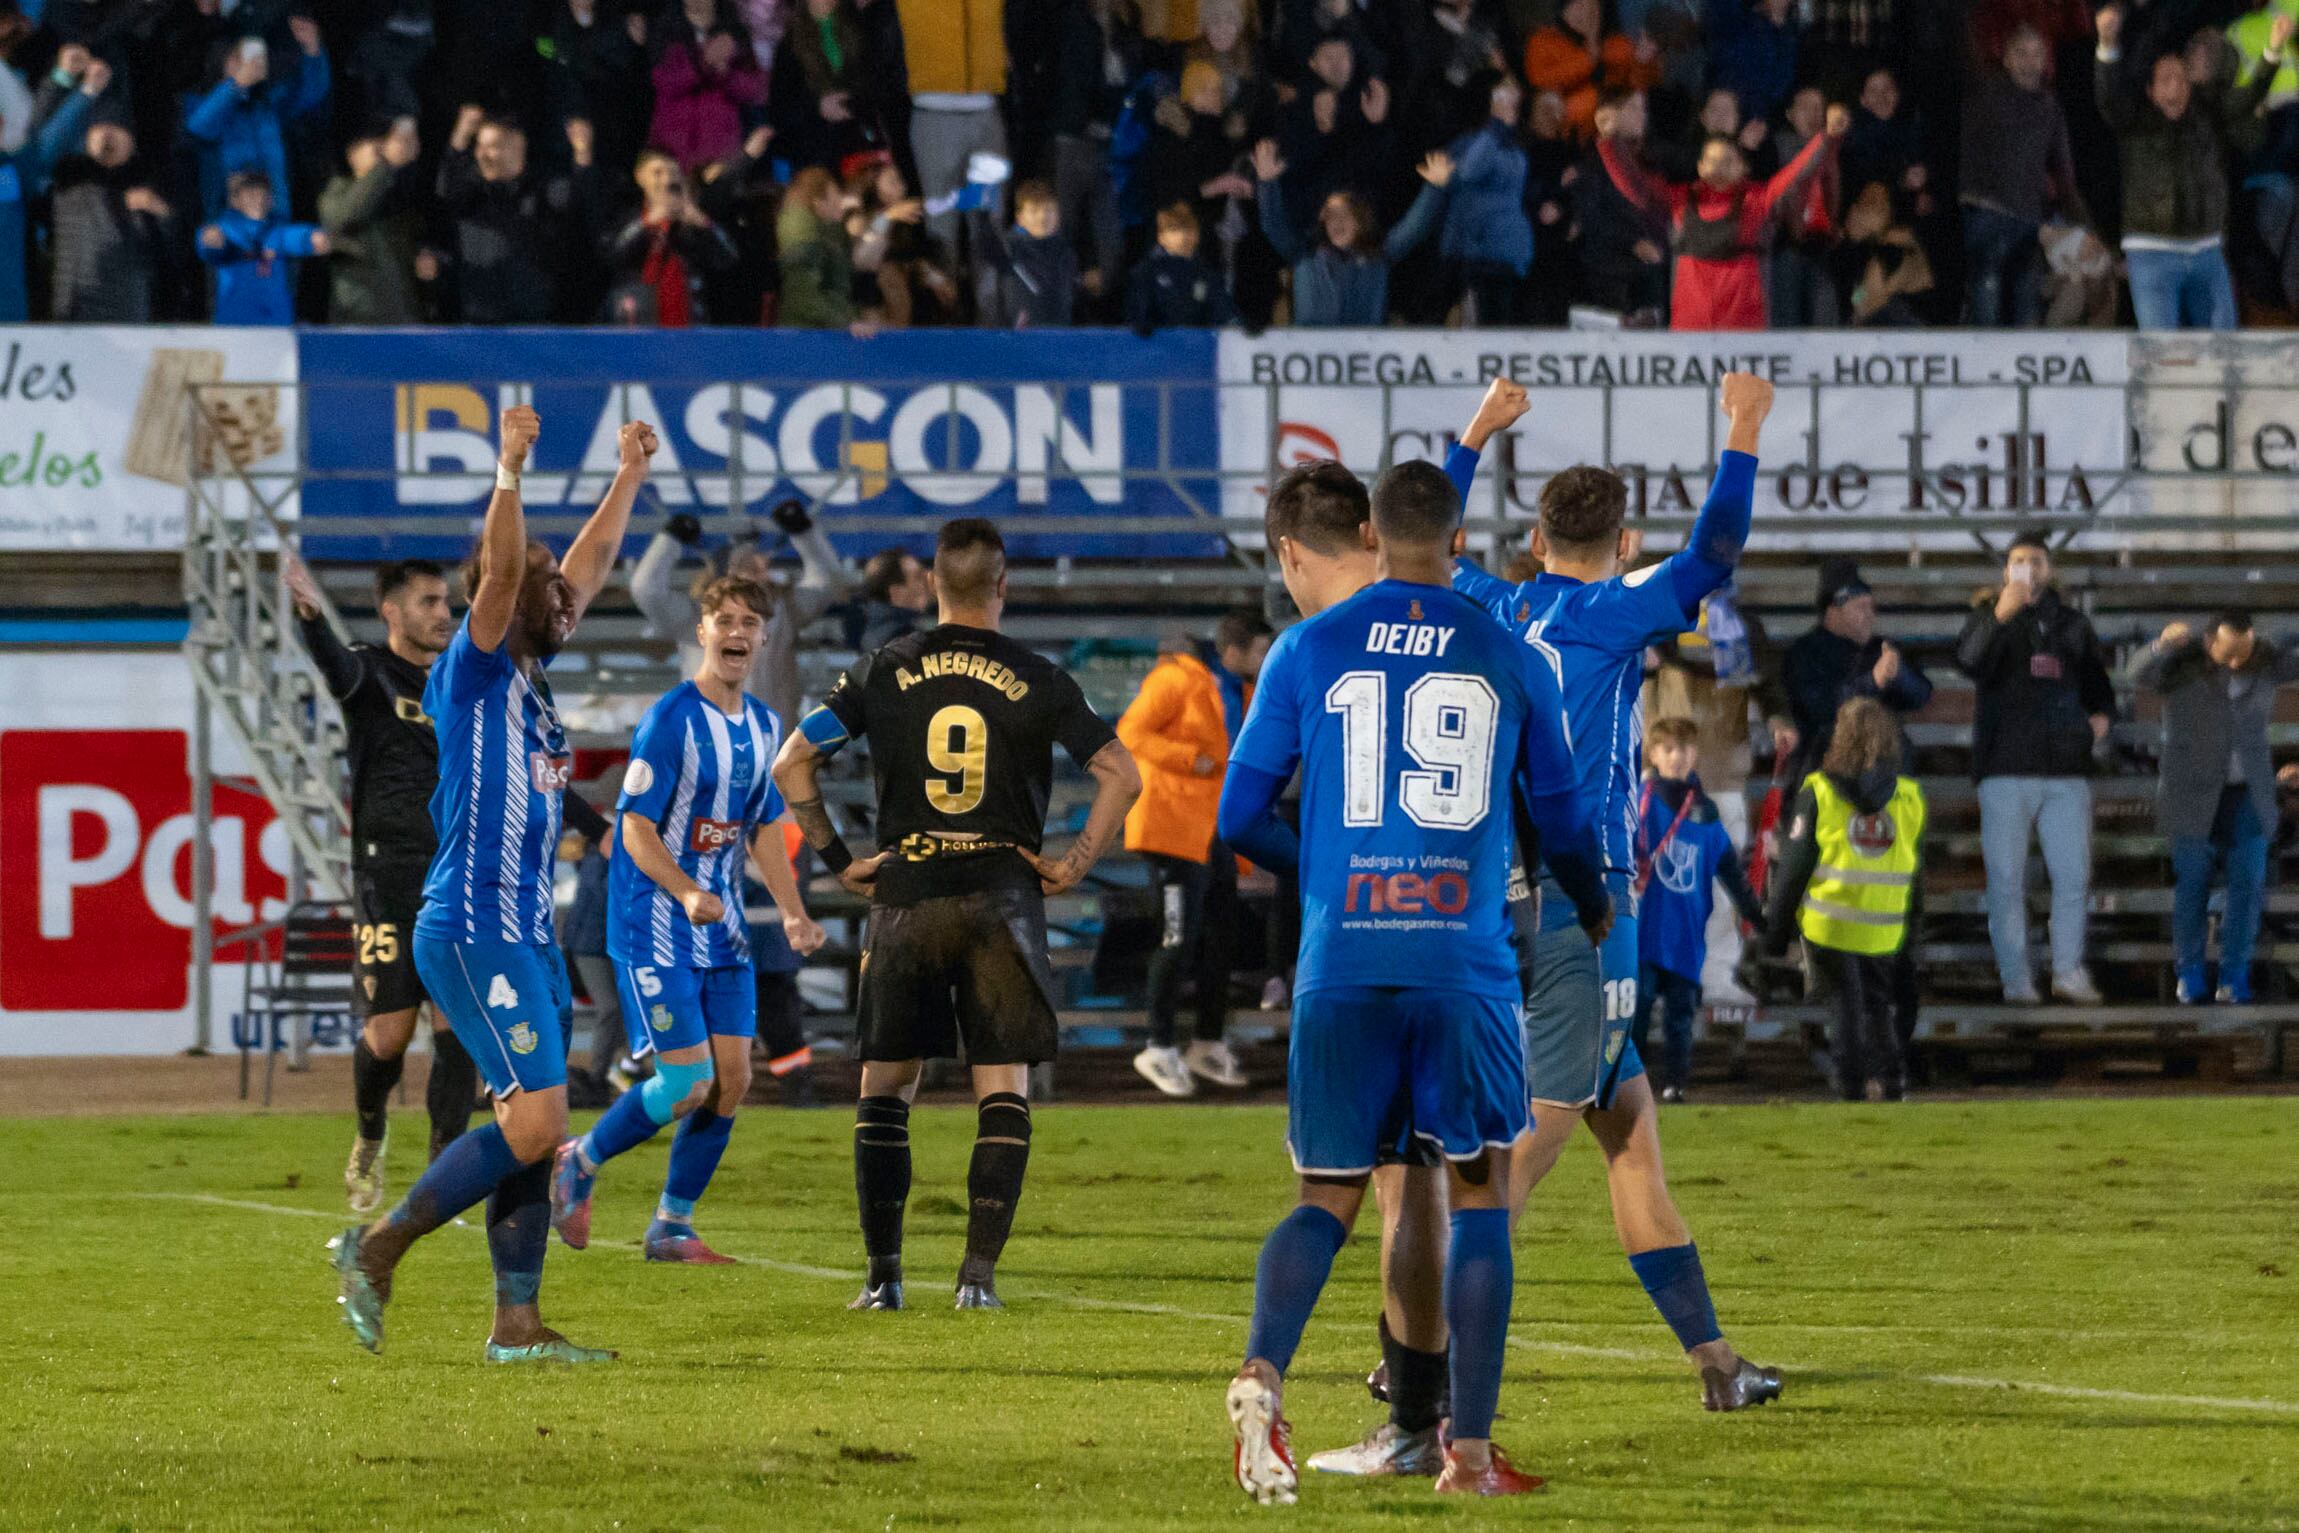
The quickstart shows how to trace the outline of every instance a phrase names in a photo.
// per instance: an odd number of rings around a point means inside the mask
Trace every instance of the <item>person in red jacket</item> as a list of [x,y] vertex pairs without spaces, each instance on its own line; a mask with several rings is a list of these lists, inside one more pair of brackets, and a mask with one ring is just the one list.
[[1669,217],[1676,256],[1670,328],[1681,331],[1760,330],[1767,327],[1767,306],[1761,257],[1773,213],[1826,164],[1831,164],[1852,119],[1846,106],[1830,104],[1824,131],[1767,181],[1750,182],[1740,145],[1728,138],[1710,138],[1702,150],[1694,183],[1671,183],[1633,160],[1616,141],[1617,108],[1599,109],[1599,155],[1620,194],[1635,204]]

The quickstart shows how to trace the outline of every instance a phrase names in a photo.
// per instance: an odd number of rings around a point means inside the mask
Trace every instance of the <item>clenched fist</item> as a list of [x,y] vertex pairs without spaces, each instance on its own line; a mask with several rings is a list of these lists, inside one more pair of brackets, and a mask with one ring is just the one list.
[[725,918],[725,906],[718,896],[700,888],[695,888],[680,896],[680,902],[689,922],[697,926],[710,926]]
[[660,445],[652,425],[642,421],[633,421],[620,428],[618,439],[620,465],[625,468],[643,468]]
[[514,473],[522,471],[540,432],[540,417],[532,406],[514,405],[505,410],[501,419],[499,463]]
[[1473,417],[1460,439],[1463,446],[1473,451],[1481,452],[1492,437],[1514,425],[1529,409],[1529,395],[1524,387],[1507,378],[1495,378],[1490,384]]

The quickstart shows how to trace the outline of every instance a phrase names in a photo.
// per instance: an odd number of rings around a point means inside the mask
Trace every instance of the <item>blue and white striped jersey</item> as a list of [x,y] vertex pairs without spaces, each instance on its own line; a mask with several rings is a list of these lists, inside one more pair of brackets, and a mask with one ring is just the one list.
[[429,807],[439,844],[427,877],[416,933],[439,941],[552,945],[554,877],[564,791],[573,769],[565,732],[539,667],[531,676],[510,656],[508,639],[491,653],[475,645],[466,620],[429,674],[422,706],[435,722],[440,751],[439,779]]
[[691,924],[679,902],[647,876],[619,845],[609,867],[609,957],[626,964],[713,968],[751,963],[743,915],[744,868],[749,840],[759,827],[780,819],[785,807],[769,771],[780,745],[781,726],[771,709],[745,694],[741,716],[730,716],[708,700],[690,679],[656,702],[636,731],[616,815],[637,813],[654,822],[678,868],[725,904],[725,919],[708,927]]

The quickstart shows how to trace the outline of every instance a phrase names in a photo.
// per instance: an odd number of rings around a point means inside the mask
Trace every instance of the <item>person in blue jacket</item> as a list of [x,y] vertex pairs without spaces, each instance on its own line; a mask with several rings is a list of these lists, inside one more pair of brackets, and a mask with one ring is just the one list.
[[1518,290],[1534,258],[1534,230],[1524,202],[1529,159],[1517,126],[1523,102],[1523,88],[1512,75],[1502,74],[1490,89],[1490,114],[1482,124],[1447,147],[1454,169],[1440,234],[1440,252],[1466,297],[1464,323],[1473,327],[1507,326],[1519,322]]
[[66,49],[59,56],[58,81],[68,83],[77,75],[78,86],[15,154],[0,152],[0,323],[22,323],[29,317],[26,260],[29,203],[45,192],[55,163],[83,140],[94,102],[111,84],[111,69],[100,60],[87,60],[84,50]]
[[200,258],[215,269],[214,323],[221,325],[285,325],[294,320],[294,258],[327,254],[330,239],[318,225],[275,221],[271,186],[262,172],[250,169],[234,173],[229,182],[230,207],[219,218],[201,229],[198,244]]
[[290,196],[285,130],[288,124],[323,110],[330,98],[331,74],[316,21],[297,15],[288,23],[302,55],[291,78],[272,80],[268,47],[261,37],[244,37],[226,57],[223,76],[190,110],[184,124],[185,133],[198,144],[202,207],[211,218],[226,206],[231,178],[242,171],[259,171],[269,183],[274,207],[288,208]]
[[1442,211],[1446,187],[1454,174],[1454,163],[1443,153],[1430,153],[1418,168],[1425,187],[1384,239],[1362,197],[1344,189],[1331,193],[1319,209],[1316,238],[1295,227],[1287,210],[1281,184],[1286,168],[1275,140],[1263,139],[1253,151],[1260,224],[1275,253],[1292,268],[1292,324],[1297,327],[1381,326],[1386,320],[1389,271],[1427,237]]

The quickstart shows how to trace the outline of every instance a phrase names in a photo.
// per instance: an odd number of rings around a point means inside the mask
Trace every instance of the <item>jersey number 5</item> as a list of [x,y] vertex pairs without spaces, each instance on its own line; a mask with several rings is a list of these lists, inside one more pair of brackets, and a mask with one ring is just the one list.
[[[1479,824],[1489,813],[1498,699],[1489,682],[1477,675],[1432,672],[1415,680],[1404,696],[1402,744],[1418,769],[1399,772],[1394,797],[1409,818],[1422,828],[1465,831]],[[1325,710],[1342,715],[1346,826],[1380,826],[1386,814],[1387,676],[1379,671],[1352,671],[1341,676],[1326,693]]]
[[925,780],[925,795],[930,805],[942,814],[966,814],[979,806],[985,794],[987,725],[979,711],[964,705],[949,705],[937,711],[927,725],[926,755],[932,769],[947,776]]

